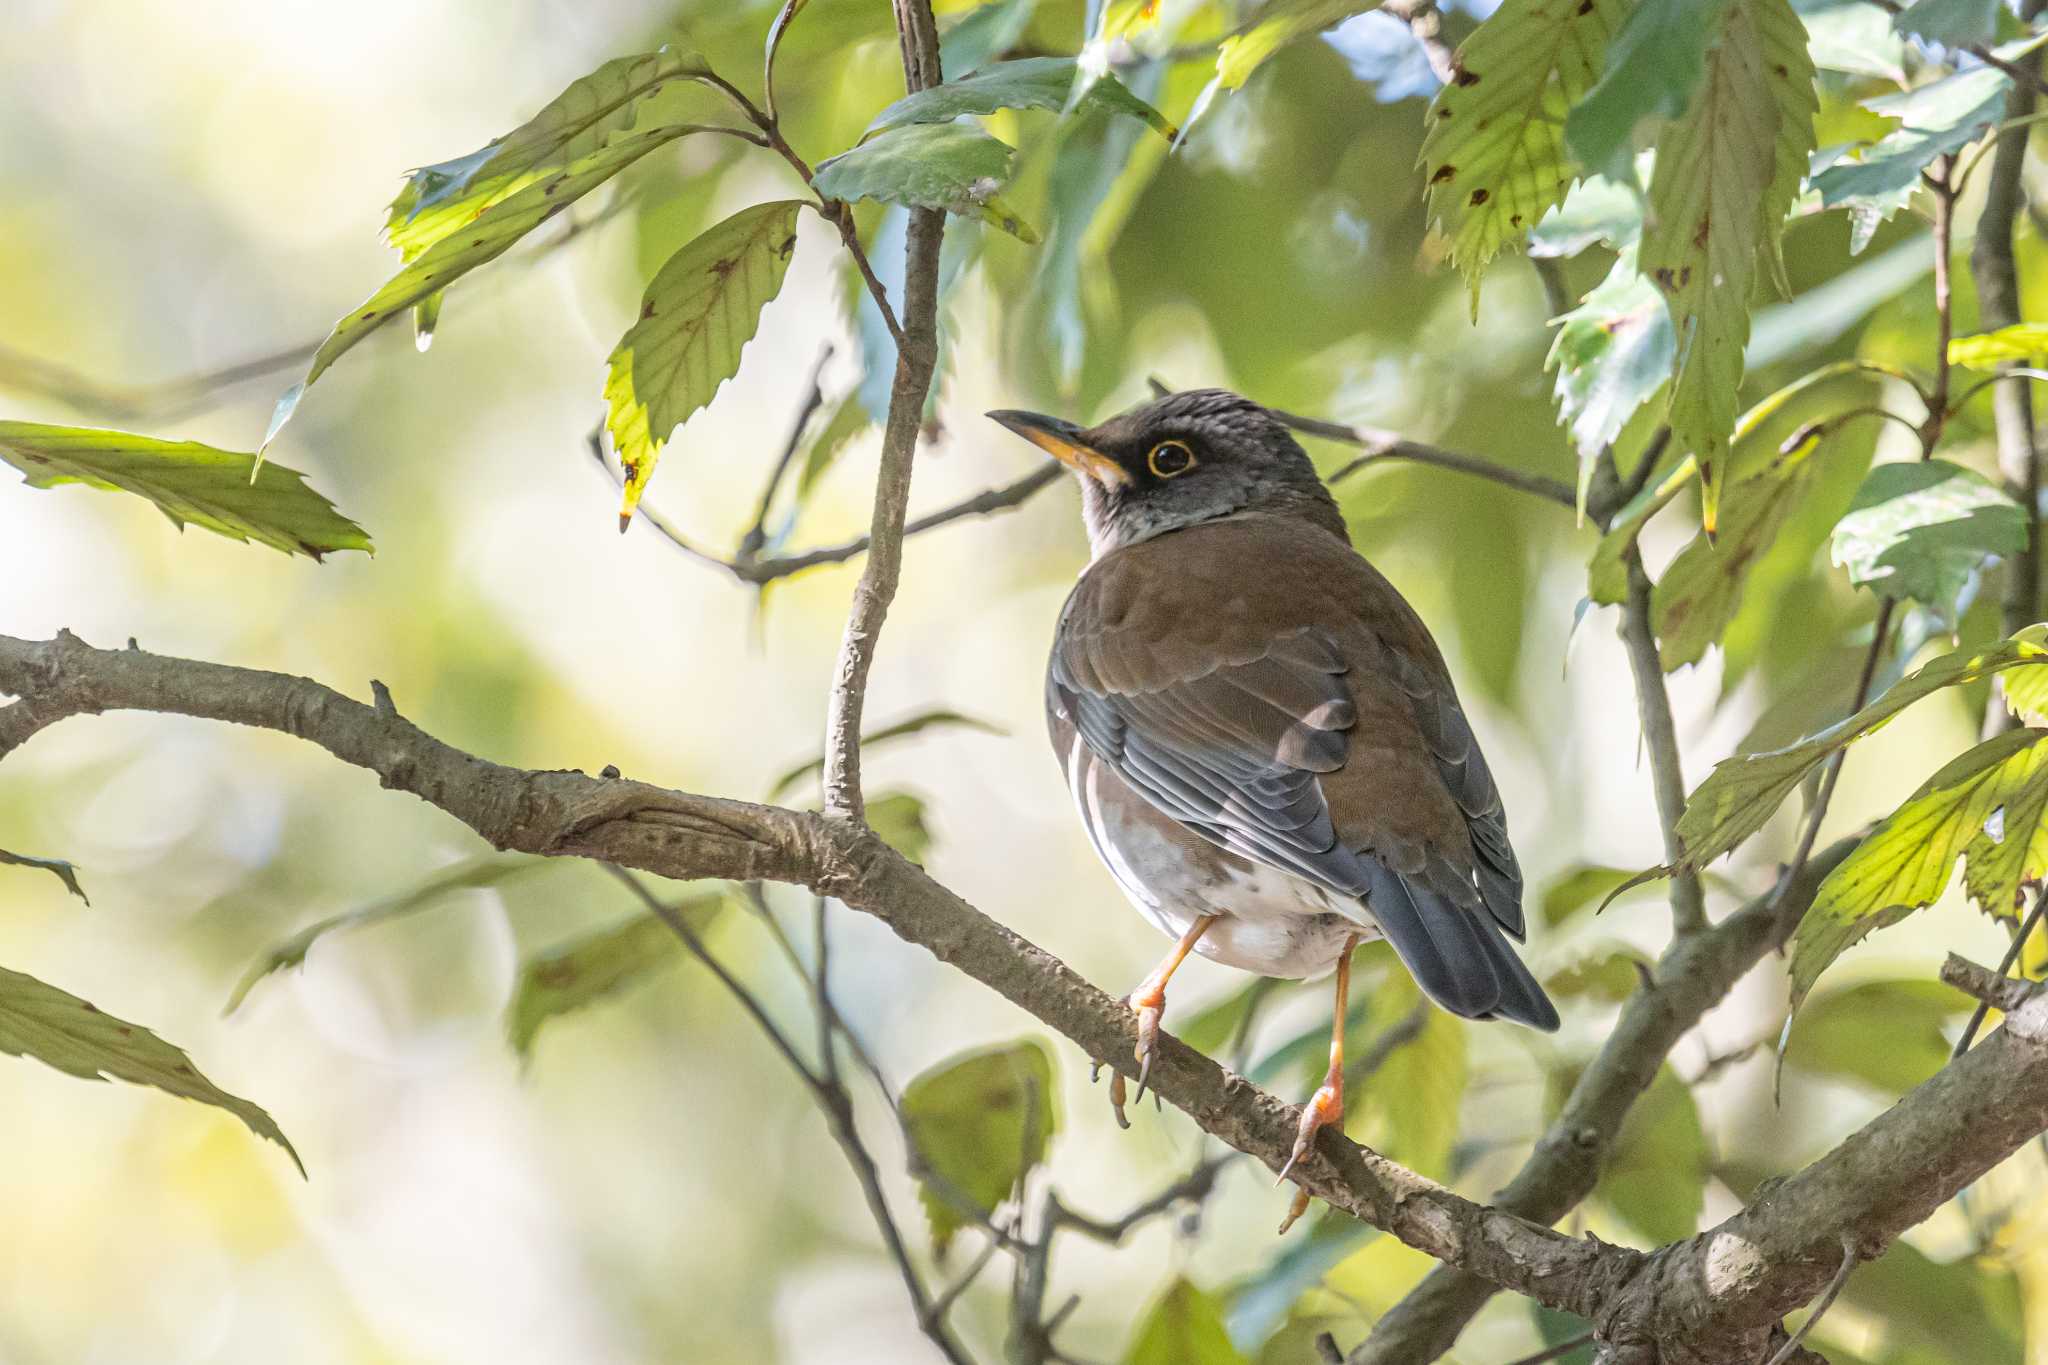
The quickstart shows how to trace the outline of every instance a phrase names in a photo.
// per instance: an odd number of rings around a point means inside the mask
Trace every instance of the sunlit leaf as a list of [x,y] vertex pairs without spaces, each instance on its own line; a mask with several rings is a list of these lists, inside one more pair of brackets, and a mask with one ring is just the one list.
[[1973,847],[1994,854],[2005,848],[1985,835],[1988,828],[2002,828],[2009,807],[2026,806],[2033,814],[2032,827],[2000,832],[2014,847],[1996,862],[2000,877],[1984,876],[1985,889],[2008,905],[2035,839],[2044,797],[2032,789],[2048,783],[2048,730],[2020,729],[1993,738],[1951,761],[1887,818],[1825,879],[1794,936],[1791,961],[1792,1007],[1795,1011],[1824,969],[1846,949],[1876,930],[1897,922],[1938,898],[1949,885],[1957,860]]
[[915,207],[933,208],[986,221],[1029,243],[1038,240],[1037,233],[1011,210],[999,195],[1009,181],[1012,147],[965,123],[909,124],[890,129],[817,166],[812,186],[825,197],[849,201],[867,199]]
[[1943,1029],[1969,1007],[1966,999],[1942,983],[1932,980],[1874,981],[1823,993],[1804,1006],[1790,1034],[1783,1062],[1804,1071],[1863,1082],[1888,1095],[1899,1095],[1925,1081],[1949,1061],[1950,1044]]
[[1999,676],[1998,685],[2008,707],[2017,718],[2030,725],[2048,725],[2048,671],[2019,670]]
[[2048,355],[2048,324],[2022,322],[1990,332],[1954,339],[1949,343],[1948,358],[1950,363],[1988,370],[2007,363],[2026,363],[2039,356]]
[[1964,593],[1988,559],[2024,550],[2029,533],[2025,512],[2000,489],[1977,473],[1940,459],[1882,464],[1871,470],[1856,495],[1850,511],[1838,522],[1833,533],[1832,560],[1847,570],[1851,581],[1890,598],[1915,600],[1953,629]]
[[1808,31],[1810,55],[1818,69],[1891,80],[1900,85],[1906,84],[1905,47],[1886,13],[1866,0],[1849,0],[1824,7],[1804,8],[1801,17]]
[[[523,963],[506,1014],[507,1035],[513,1049],[521,1058],[529,1057],[538,1031],[555,1017],[586,1007],[646,979],[687,953],[681,941],[659,917],[645,912],[532,956]],[[706,931],[727,902],[723,895],[707,895],[683,903],[675,909],[699,933]]]
[[1749,325],[1749,304],[1761,264],[1775,261],[1776,242],[1813,145],[1813,68],[1806,54],[1804,28],[1785,0],[1732,0],[1721,19],[1697,100],[1661,139],[1649,193],[1650,211],[1639,250],[1641,267],[1667,294],[1680,344],[1668,408],[1674,450],[1695,456],[1703,474],[1703,523],[1715,529],[1731,433],[1735,426]]
[[1704,1185],[1711,1168],[1709,1148],[1691,1091],[1668,1064],[1659,1069],[1656,1080],[1628,1112],[1611,1158],[1596,1187],[1597,1197],[1653,1244],[1682,1240],[1695,1232],[1704,1203]]
[[631,518],[673,429],[710,401],[724,381],[738,372],[743,348],[756,332],[763,307],[778,294],[794,250],[800,201],[784,200],[750,206],[710,228],[675,253],[647,285],[639,317],[611,353],[606,384],[607,424],[624,476],[621,527]]
[[330,551],[372,549],[366,533],[308,485],[300,472],[268,461],[258,468],[256,456],[191,442],[174,442],[107,430],[0,421],[0,459],[21,470],[32,487],[47,488],[69,483],[136,494],[152,501],[176,526],[195,525],[240,542],[253,542],[318,559]]
[[1676,349],[1669,311],[1659,290],[1636,270],[1633,250],[1625,250],[1603,282],[1587,294],[1579,307],[1563,315],[1547,363],[1555,370],[1560,422],[1567,424],[1582,462],[1593,460],[1616,438],[1632,416],[1668,380]]
[[1123,1365],[1245,1365],[1245,1358],[1232,1343],[1225,1324],[1221,1302],[1182,1277],[1174,1282],[1142,1318],[1131,1344],[1123,1357]]
[[305,390],[341,356],[388,320],[444,289],[465,274],[497,258],[533,230],[646,154],[688,133],[686,126],[668,126],[626,136],[487,205],[459,232],[439,238],[408,263],[362,305],[340,320],[316,353],[305,379],[282,403],[265,442],[266,446]]
[[645,101],[670,81],[708,77],[710,69],[700,54],[666,49],[614,59],[572,83],[534,117],[476,152],[414,171],[390,207],[386,227],[388,239],[408,263],[437,242],[462,228],[484,209],[551,172],[601,150],[614,135],[632,129]]
[[[987,115],[1002,109],[1066,110],[1077,72],[1075,59],[1063,57],[1039,57],[1000,62],[911,95],[885,108],[869,125],[868,135],[911,124],[947,123],[963,115]],[[1159,112],[1113,76],[1105,74],[1089,84],[1079,103],[1082,109],[1099,109],[1141,119],[1170,141],[1179,131]]]
[[867,802],[867,822],[876,834],[907,860],[922,864],[928,856],[933,838],[925,821],[925,805],[919,798],[903,793],[893,793],[875,797]]
[[111,1078],[147,1086],[221,1108],[239,1119],[253,1132],[282,1146],[304,1175],[304,1164],[271,1117],[259,1106],[220,1089],[195,1069],[186,1053],[141,1026],[118,1019],[86,1001],[28,975],[0,968],[0,1053],[39,1060],[71,1076],[93,1080]]
[[1913,0],[1894,20],[1898,33],[1944,47],[1962,47],[1989,42],[1995,35],[1999,0]]
[[[946,708],[937,708],[921,712],[863,735],[860,742],[863,751],[929,730],[959,728],[1000,736],[1008,733],[993,723]],[[792,767],[778,777],[769,789],[767,800],[772,802],[780,799],[805,778],[823,772],[824,758],[820,755]]]
[[1920,183],[1921,172],[1938,157],[1952,154],[1975,140],[2003,117],[2009,78],[1993,68],[1977,66],[1906,92],[1864,101],[1870,111],[1899,120],[1899,126],[1854,159],[1843,159],[1815,173],[1812,183],[1826,207],[1847,206],[1860,209],[1871,224],[1885,220],[1903,206]]
[[1985,648],[1960,650],[1934,659],[1893,686],[1862,710],[1797,745],[1724,760],[1692,794],[1678,825],[1688,865],[1699,866],[1719,856],[1759,829],[1806,775],[1835,752],[1882,727],[1912,703],[1940,689],[1971,683],[2008,669],[2029,670],[2048,662],[2048,628],[2035,626]]
[[1720,23],[1732,0],[1641,0],[1627,14],[1596,66],[1597,82],[1571,110],[1563,130],[1574,157],[1590,170],[1624,181],[1632,178],[1633,137],[1638,124],[1653,116],[1676,119],[1689,108],[1705,74],[1707,53],[1720,36]]
[[1429,109],[1419,163],[1428,191],[1429,219],[1450,239],[1452,259],[1466,275],[1476,316],[1480,273],[1502,248],[1519,244],[1526,232],[1563,200],[1579,170],[1564,146],[1565,116],[1597,76],[1608,39],[1627,9],[1622,0],[1588,0],[1581,4],[1507,0],[1457,49],[1455,77],[1437,93]]
[[1380,0],[1268,0],[1239,31],[1226,38],[1219,46],[1216,63],[1217,82],[1225,90],[1238,90],[1257,68],[1286,45],[1339,24],[1351,16],[1376,9]]
[[1537,258],[1571,257],[1592,246],[1602,244],[1618,250],[1632,245],[1640,235],[1643,205],[1639,190],[1603,176],[1592,176],[1575,183],[1561,203],[1549,211],[1528,233],[1528,253]]
[[0,865],[13,865],[45,870],[56,876],[72,895],[89,905],[90,901],[80,884],[74,864],[68,861],[17,854],[0,848]]
[[966,1200],[976,1211],[991,1212],[1017,1192],[1029,1171],[1041,1162],[1059,1121],[1051,1055],[1038,1040],[1026,1040],[1004,1046],[960,1055],[921,1073],[904,1088],[900,1105],[936,1255],[941,1255],[966,1219],[956,1200]]
[[551,865],[549,859],[491,854],[459,862],[441,870],[407,890],[344,913],[315,922],[270,949],[248,969],[232,991],[223,1013],[234,1013],[255,985],[273,972],[300,966],[314,942],[327,933],[379,923],[429,908],[442,897],[455,891],[496,885]]

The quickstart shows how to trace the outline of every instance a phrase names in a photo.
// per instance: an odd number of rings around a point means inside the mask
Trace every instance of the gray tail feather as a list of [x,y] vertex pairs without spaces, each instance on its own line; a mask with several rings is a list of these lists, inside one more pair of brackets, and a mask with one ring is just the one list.
[[1367,906],[1395,951],[1425,993],[1440,1006],[1453,1014],[1476,1019],[1506,1018],[1549,1032],[1560,1025],[1556,1010],[1494,922],[1409,881],[1368,859],[1368,868]]

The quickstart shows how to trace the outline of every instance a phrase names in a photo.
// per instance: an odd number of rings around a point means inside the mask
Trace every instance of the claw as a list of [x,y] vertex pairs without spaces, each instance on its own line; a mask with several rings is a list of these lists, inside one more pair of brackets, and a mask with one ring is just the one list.
[[1126,1081],[1120,1072],[1111,1071],[1109,1094],[1117,1123],[1121,1129],[1128,1130],[1131,1126],[1125,1113],[1126,1095]]
[[1307,1191],[1298,1189],[1291,1202],[1289,1210],[1276,1230],[1276,1235],[1285,1235],[1299,1218],[1308,1211],[1310,1203],[1310,1197]]

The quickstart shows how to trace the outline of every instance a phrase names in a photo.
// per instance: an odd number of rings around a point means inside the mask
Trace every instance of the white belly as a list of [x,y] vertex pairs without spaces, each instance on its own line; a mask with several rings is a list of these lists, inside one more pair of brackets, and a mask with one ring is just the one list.
[[1381,933],[1362,904],[1280,870],[1215,850],[1215,872],[1192,870],[1187,851],[1157,825],[1125,814],[1137,797],[1121,788],[1104,801],[1104,783],[1121,783],[1076,737],[1068,765],[1072,793],[1099,855],[1134,906],[1168,937],[1177,939],[1202,915],[1219,917],[1195,947],[1200,955],[1239,969],[1273,977],[1310,978],[1332,970],[1349,936],[1376,939]]

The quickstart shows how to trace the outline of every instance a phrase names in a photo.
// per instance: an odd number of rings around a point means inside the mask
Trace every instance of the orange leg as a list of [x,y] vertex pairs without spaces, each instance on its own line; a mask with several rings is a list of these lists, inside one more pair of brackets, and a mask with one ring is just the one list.
[[[1219,916],[1206,913],[1195,920],[1167,956],[1126,999],[1137,1015],[1139,1039],[1134,1058],[1140,1065],[1137,1097],[1142,1100],[1160,1030],[1168,981]],[[1112,1073],[1110,1095],[1120,1128],[1130,1127],[1124,1112],[1126,1099],[1124,1082],[1120,1073]]]
[[[1343,1083],[1345,1022],[1347,1014],[1352,955],[1360,939],[1356,935],[1347,937],[1336,967],[1334,1011],[1329,1065],[1324,1081],[1304,1106],[1295,1143],[1288,1161],[1277,1179],[1283,1182],[1293,1168],[1310,1150],[1320,1127],[1336,1126],[1341,1133],[1344,1113]],[[1297,1189],[1287,1215],[1278,1231],[1283,1235],[1308,1208],[1310,1197],[1306,1189]]]

